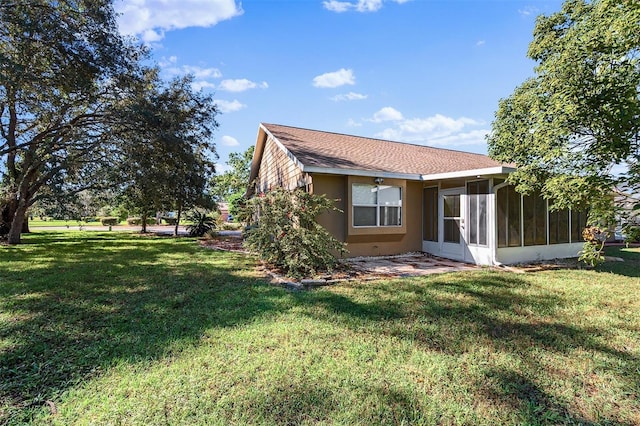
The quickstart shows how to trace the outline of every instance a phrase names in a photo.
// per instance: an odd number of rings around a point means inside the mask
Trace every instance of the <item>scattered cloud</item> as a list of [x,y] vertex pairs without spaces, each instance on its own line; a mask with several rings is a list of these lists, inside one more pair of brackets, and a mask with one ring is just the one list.
[[242,92],[250,89],[259,88],[265,89],[269,87],[267,82],[256,83],[247,79],[227,79],[221,81],[218,87],[220,90],[232,92]]
[[215,173],[218,174],[222,174],[233,169],[232,166],[229,165],[225,163],[215,163]]
[[480,145],[485,143],[485,136],[489,133],[488,129],[482,128],[486,123],[466,117],[454,118],[438,114],[429,117],[405,119],[401,113],[392,107],[385,107],[378,111],[368,121],[377,123],[392,122],[391,126],[374,135],[384,139],[440,146]]
[[362,125],[362,123],[357,121],[353,119],[349,119],[347,123],[347,126],[352,127],[361,127]]
[[177,56],[173,55],[167,58],[163,57],[159,60],[158,65],[162,68],[168,68],[174,66],[174,64],[176,64],[178,59]]
[[243,11],[241,5],[234,0],[184,0],[178,1],[156,0],[124,0],[115,3],[116,12],[119,12],[118,21],[120,30],[123,34],[139,36],[146,43],[156,42],[162,39],[166,31],[191,27],[207,27],[215,25],[219,22],[241,15]]
[[320,88],[334,88],[339,87],[345,85],[355,85],[355,77],[351,69],[346,69],[342,68],[340,70],[323,74],[316,76],[313,80],[313,86]]
[[211,89],[215,88],[215,84],[205,81],[194,81],[191,85],[191,86],[195,91],[199,91],[203,89]]
[[345,101],[350,101],[367,99],[368,96],[366,95],[353,92],[349,92],[349,93],[337,95],[331,98],[330,99],[336,102]]
[[485,40],[480,40],[476,42],[476,46],[482,46],[486,44]]
[[230,147],[238,146],[240,145],[237,139],[233,137],[226,135],[222,137],[221,140],[222,145]]
[[404,119],[402,113],[395,109],[391,107],[384,107],[375,113],[370,121],[377,123],[388,121],[399,121]]
[[523,16],[530,16],[532,15],[537,16],[539,13],[539,9],[536,7],[532,6],[528,6],[526,7],[518,10],[518,13]]
[[230,101],[226,100],[215,100],[215,103],[220,111],[220,112],[225,113],[235,112],[240,110],[246,108],[247,105],[243,104],[237,100]]
[[[327,0],[322,3],[324,8],[330,11],[338,13],[342,13],[350,11],[363,12],[375,12],[379,10],[383,7],[384,0],[367,0],[349,1]],[[410,0],[389,0],[396,3],[401,4],[405,3]]]

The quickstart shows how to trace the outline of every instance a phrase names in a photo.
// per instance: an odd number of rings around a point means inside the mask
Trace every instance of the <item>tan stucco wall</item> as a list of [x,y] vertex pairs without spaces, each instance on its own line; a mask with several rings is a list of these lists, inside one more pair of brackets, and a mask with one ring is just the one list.
[[[314,194],[326,194],[329,198],[342,200],[336,204],[344,213],[333,212],[324,214],[317,221],[338,239],[347,242],[348,257],[387,255],[398,254],[422,250],[422,183],[410,181],[394,181],[393,184],[402,186],[404,190],[403,199],[403,226],[392,231],[383,228],[369,229],[369,233],[358,235],[349,232],[350,227],[349,182],[354,179],[346,176],[336,176],[317,174],[313,174],[312,178]],[[376,231],[383,229],[384,234]],[[366,180],[371,181],[372,177]]]
[[318,217],[318,223],[326,229],[336,238],[341,241],[345,241],[346,225],[345,219],[346,199],[346,176],[328,175],[314,174],[312,177],[312,190],[314,194],[324,195],[331,199],[336,200],[335,205],[341,212],[336,211],[324,213]]

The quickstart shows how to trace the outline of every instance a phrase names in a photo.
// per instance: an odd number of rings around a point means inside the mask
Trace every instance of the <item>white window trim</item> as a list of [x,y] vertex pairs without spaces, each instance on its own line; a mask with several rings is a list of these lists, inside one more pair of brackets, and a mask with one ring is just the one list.
[[[384,185],[385,187],[398,188],[400,195],[399,206],[389,206],[392,207],[397,207],[400,209],[399,214],[400,223],[397,225],[380,225],[380,207],[390,207],[385,205],[380,204],[379,197],[376,196],[377,202],[376,204],[360,204],[352,203],[351,210],[352,208],[352,227],[357,229],[370,228],[401,228],[403,220],[402,216],[403,212],[403,188],[399,185]],[[376,225],[355,225],[355,207],[376,207]],[[374,187],[378,189],[382,186],[380,185],[373,185],[364,183],[354,182],[351,186],[351,192],[353,195],[353,187],[357,185]]]

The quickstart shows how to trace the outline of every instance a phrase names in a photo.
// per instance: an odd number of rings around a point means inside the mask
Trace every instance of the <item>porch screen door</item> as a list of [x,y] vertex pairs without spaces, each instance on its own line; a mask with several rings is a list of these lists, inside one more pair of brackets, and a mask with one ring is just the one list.
[[464,254],[464,207],[461,201],[461,193],[465,190],[461,189],[442,191],[442,233],[442,246],[441,250],[443,255],[455,258],[463,258]]

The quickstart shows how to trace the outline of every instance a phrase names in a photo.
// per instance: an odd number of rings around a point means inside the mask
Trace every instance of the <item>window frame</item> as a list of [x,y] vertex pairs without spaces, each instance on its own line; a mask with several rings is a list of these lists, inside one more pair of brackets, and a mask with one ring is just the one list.
[[[403,228],[403,186],[394,184],[373,184],[361,182],[352,182],[350,186],[351,204],[351,226],[355,229],[375,229],[380,228],[384,229],[395,228]],[[373,188],[376,188],[376,203],[374,204],[355,203],[353,200],[354,196],[353,195],[355,186],[365,186]],[[355,209],[360,207],[361,208],[375,208],[376,225],[356,225],[355,221],[356,219]],[[378,195],[381,188],[383,189],[390,188],[397,188],[399,191],[399,196],[398,205],[388,206],[381,203]],[[398,224],[388,225],[381,225],[381,208],[385,208],[387,207],[393,207],[398,209]]]

